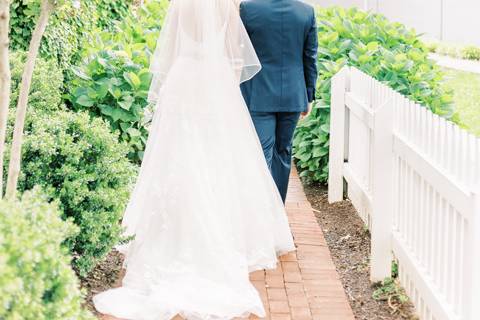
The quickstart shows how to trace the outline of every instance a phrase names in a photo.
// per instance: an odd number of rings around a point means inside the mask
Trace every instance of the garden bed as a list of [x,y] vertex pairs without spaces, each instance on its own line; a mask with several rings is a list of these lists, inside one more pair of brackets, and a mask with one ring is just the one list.
[[94,295],[115,287],[119,287],[120,283],[123,261],[123,255],[114,249],[104,261],[103,261],[91,272],[87,278],[81,280],[81,285],[87,294],[86,300],[87,308],[93,313],[98,316],[101,316],[94,308],[92,299]]
[[318,222],[322,228],[333,259],[352,308],[354,312],[356,319],[361,320],[384,319],[392,320],[416,319],[413,306],[409,303],[400,304],[396,301],[376,300],[371,297],[379,286],[372,286],[369,278],[370,236],[362,221],[349,201],[345,201],[334,205],[328,204],[328,196],[326,188],[320,185],[305,185],[305,192],[315,211]]

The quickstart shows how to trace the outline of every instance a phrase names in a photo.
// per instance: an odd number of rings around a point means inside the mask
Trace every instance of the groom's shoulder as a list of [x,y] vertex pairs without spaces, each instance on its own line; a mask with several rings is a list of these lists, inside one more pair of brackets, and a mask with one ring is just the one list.
[[289,1],[299,9],[304,11],[306,13],[314,13],[314,7],[311,5],[303,1],[299,0],[291,0]]
[[[267,10],[272,8],[272,0],[242,0],[240,3],[240,8],[245,11],[254,10],[254,11],[261,10]],[[311,5],[300,0],[288,0],[281,3],[277,3],[275,6],[279,5],[288,7],[297,11],[299,10],[303,13],[308,15],[314,13],[314,7]]]
[[262,1],[256,0],[241,0],[240,3],[240,7],[243,8],[248,8],[255,7],[261,5],[262,5]]

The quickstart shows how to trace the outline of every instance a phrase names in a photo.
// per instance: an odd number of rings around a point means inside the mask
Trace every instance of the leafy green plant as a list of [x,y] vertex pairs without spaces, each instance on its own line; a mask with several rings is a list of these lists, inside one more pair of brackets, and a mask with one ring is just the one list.
[[148,132],[143,125],[143,119],[144,109],[147,104],[146,100],[151,79],[148,70],[141,65],[132,63],[130,59],[112,51],[100,51],[89,60],[88,64],[84,65],[81,70],[75,70],[74,74],[78,77],[73,81],[75,88],[70,91],[70,99],[75,110],[88,110],[94,116],[99,116],[109,121],[113,130],[121,133],[121,139],[128,142],[130,149],[129,157],[133,160],[141,159],[146,142]]
[[397,261],[395,260],[392,261],[391,270],[391,276],[393,279],[397,279],[399,275],[399,266]]
[[467,46],[463,48],[462,47],[461,54],[463,59],[474,60],[480,60],[480,47],[472,46]]
[[319,55],[318,60],[319,74],[315,105],[311,116],[299,123],[294,140],[294,155],[302,177],[309,181],[326,182],[328,175],[329,131],[331,78],[345,65],[354,66],[388,85],[411,99],[429,107],[432,111],[450,119],[454,114],[451,102],[452,94],[442,86],[442,72],[428,57],[428,49],[419,39],[414,30],[410,30],[401,24],[389,22],[384,16],[365,12],[355,8],[347,9],[333,7],[318,9],[317,14],[319,42]]
[[150,57],[155,48],[162,22],[168,6],[168,0],[148,1],[136,14],[132,14],[116,24],[114,32],[104,32],[99,34],[90,46],[86,47],[83,53],[84,59],[81,65],[71,69],[74,76],[69,83],[69,93],[68,98],[74,110],[88,110],[91,115],[102,117],[110,123],[112,129],[120,133],[121,140],[127,142],[130,147],[129,158],[139,163],[143,155],[148,134],[145,126],[144,111],[148,104],[147,97],[152,75],[149,73]]
[[[96,12],[89,2],[82,2],[80,8],[75,8],[70,5],[63,6],[57,10],[50,19],[50,22],[45,32],[40,51],[42,57],[51,58],[55,60],[64,68],[68,67],[73,59],[80,44],[88,34],[87,30],[91,30],[96,23],[97,19]],[[40,1],[36,0],[14,0],[11,6],[11,19],[10,23],[11,27],[10,36],[12,49],[24,51],[28,49],[33,30],[40,11]]]
[[435,52],[441,55],[449,56],[455,58],[461,58],[461,47],[458,45],[451,44],[445,43],[438,43]]
[[10,5],[10,47],[14,50],[26,50],[28,46],[34,26],[34,19],[39,13],[39,2],[30,0],[13,0]]
[[91,39],[91,34],[98,24],[98,12],[95,1],[90,0],[88,1],[80,1],[80,7],[78,8],[69,5],[64,6],[57,10],[51,18],[49,25],[46,30],[40,51],[41,56],[50,59],[56,60],[62,70],[66,70],[79,59],[78,53],[83,45]]
[[25,319],[52,320],[75,319],[81,320],[94,319],[92,315],[82,308],[83,299],[76,276],[70,266],[70,258],[62,244],[66,237],[71,237],[79,230],[70,222],[61,220],[57,204],[48,204],[39,191],[35,190],[24,194],[21,201],[0,201],[0,318],[6,320]]
[[400,286],[395,279],[390,278],[386,278],[386,279],[382,281],[378,287],[374,292],[372,297],[376,300],[391,301],[391,299],[396,299],[401,304],[407,303],[409,300],[408,296],[406,295],[404,291]]
[[[40,51],[42,57],[50,58],[56,60],[63,69],[67,69],[72,63],[76,63],[79,57],[78,52],[80,52],[83,45],[91,40],[93,31],[97,28],[112,28],[117,20],[121,20],[128,13],[132,0],[81,0],[79,8],[75,7],[70,4],[63,6],[52,16],[49,25],[46,30]],[[34,26],[39,13],[39,0],[14,0],[11,5],[11,19],[10,23],[11,27],[10,35],[11,41],[11,46],[13,50],[27,50]]]
[[436,52],[439,46],[439,43],[434,41],[425,41],[425,45],[428,51],[434,53]]
[[19,181],[19,188],[21,192],[40,186],[51,199],[58,200],[63,213],[63,218],[70,218],[80,229],[80,233],[74,237],[70,237],[66,243],[72,252],[74,265],[80,275],[85,276],[113,247],[121,241],[121,227],[119,223],[129,196],[131,185],[136,176],[136,167],[127,160],[127,145],[118,142],[117,136],[110,132],[108,125],[98,118],[92,119],[84,112],[74,113],[70,111],[60,110],[55,112],[31,112],[27,122],[22,155],[22,169]]
[[480,47],[471,45],[465,46],[441,42],[426,42],[427,49],[431,52],[436,53],[442,55],[449,56],[455,58],[470,60],[480,60]]
[[99,16],[97,25],[102,29],[106,30],[110,30],[114,29],[117,21],[119,21],[128,16],[129,11],[131,6],[133,2],[132,0],[124,0],[120,1],[116,0],[95,0],[96,4],[96,9]]
[[[46,60],[42,58],[38,58],[36,64],[32,80],[29,98],[29,106],[36,110],[48,110],[53,111],[58,109],[62,101],[62,97],[61,90],[63,86],[63,76],[62,72],[54,61],[50,60]],[[24,64],[25,64],[26,54],[22,52],[16,52],[10,55],[10,59],[12,80],[12,95],[10,103],[11,107],[17,106],[19,87],[21,82]]]

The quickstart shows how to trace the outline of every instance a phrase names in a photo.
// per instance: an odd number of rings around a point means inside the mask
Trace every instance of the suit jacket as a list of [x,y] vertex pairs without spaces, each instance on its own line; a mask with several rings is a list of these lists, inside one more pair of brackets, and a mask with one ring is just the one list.
[[308,102],[314,101],[317,76],[317,61],[318,39],[314,8],[309,5],[296,0],[245,0],[240,5],[240,15],[262,65],[262,70],[252,79],[241,85],[242,93],[250,111],[261,112],[306,112]]

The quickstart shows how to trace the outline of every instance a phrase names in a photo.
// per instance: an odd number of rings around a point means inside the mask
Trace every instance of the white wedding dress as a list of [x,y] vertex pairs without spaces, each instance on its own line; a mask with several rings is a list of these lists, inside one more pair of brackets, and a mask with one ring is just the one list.
[[231,319],[255,314],[262,318],[265,313],[259,294],[249,281],[249,272],[262,269],[276,268],[277,256],[295,249],[283,204],[266,164],[254,127],[239,88],[239,82],[252,77],[259,69],[259,64],[232,0],[173,0],[157,49],[152,67],[154,78],[150,94],[153,101],[158,104],[150,130],[150,136],[138,181],[123,221],[128,234],[135,234],[135,239],[126,249],[126,272],[122,287],[102,293],[94,297],[95,306],[99,312],[123,319],[136,319],[167,320],[179,315],[186,319]]

